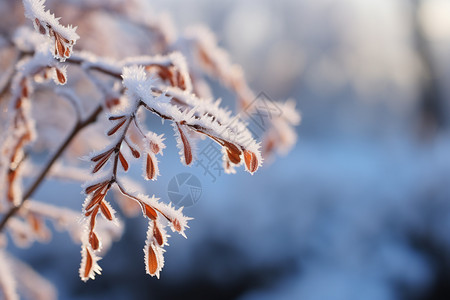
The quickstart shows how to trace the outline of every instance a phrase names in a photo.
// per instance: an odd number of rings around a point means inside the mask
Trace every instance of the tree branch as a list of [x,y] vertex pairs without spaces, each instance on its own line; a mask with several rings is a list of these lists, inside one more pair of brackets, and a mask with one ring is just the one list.
[[9,219],[17,213],[27,200],[31,199],[30,198],[38,188],[43,181],[53,165],[61,156],[65,150],[71,143],[78,133],[83,129],[89,125],[95,122],[98,116],[103,110],[103,106],[99,105],[85,120],[77,122],[77,123],[61,145],[59,147],[42,170],[35,180],[24,194],[22,202],[18,205],[11,208],[3,217],[0,223],[0,232],[4,229]]

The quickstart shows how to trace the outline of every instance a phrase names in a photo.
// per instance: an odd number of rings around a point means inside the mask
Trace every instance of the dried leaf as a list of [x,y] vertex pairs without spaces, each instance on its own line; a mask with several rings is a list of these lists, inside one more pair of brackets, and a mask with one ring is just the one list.
[[56,47],[55,51],[56,53],[56,50],[60,57],[64,57],[65,53],[65,48],[61,42],[59,36],[59,34],[55,34],[55,41]]
[[85,247],[86,255],[86,261],[84,273],[84,277],[87,278],[89,278],[88,277],[93,265],[93,260],[91,255],[87,247]]
[[41,229],[41,223],[42,221],[35,215],[31,213],[29,214],[28,215],[28,221],[31,226],[31,227],[35,233],[39,233]]
[[123,153],[119,152],[119,159],[124,170],[127,171],[128,171],[129,167],[129,165],[125,158],[122,154]]
[[181,229],[181,225],[178,219],[174,219],[172,222],[174,229],[178,232],[180,232],[182,228]]
[[129,147],[133,156],[136,158],[139,158],[140,156],[140,152],[128,144]]
[[239,164],[241,161],[240,154],[241,156],[241,150],[235,145],[231,143],[226,141],[222,141],[224,145],[224,147],[226,147],[227,154],[230,161],[234,164]]
[[89,194],[98,189],[102,189],[108,182],[106,181],[104,182],[102,182],[89,186],[85,189],[85,193],[88,194]]
[[110,116],[109,119],[110,121],[119,120],[125,118],[125,116],[123,115],[119,116]]
[[244,150],[244,156],[245,164],[247,169],[250,173],[254,173],[257,170],[258,166],[258,162],[256,154],[250,151],[246,150]]
[[113,218],[112,214],[110,210],[106,204],[107,203],[101,202],[100,204],[100,208],[102,213],[108,220],[112,221],[113,219]]
[[118,131],[118,129],[119,129],[123,126],[127,119],[125,119],[121,121],[108,131],[107,135],[109,136],[112,135]]
[[148,245],[148,255],[147,260],[148,270],[151,275],[155,275],[158,269],[158,263],[156,254],[154,251],[152,246],[150,245]]
[[150,144],[150,149],[154,154],[158,154],[160,150],[160,148],[158,144],[151,141]]
[[55,68],[57,76],[57,78],[60,84],[65,84],[67,80],[63,72],[62,72],[57,68]]
[[193,158],[192,154],[192,150],[188,140],[184,132],[179,124],[180,123],[177,123],[178,131],[179,131],[181,140],[183,144],[183,151],[186,165],[190,165],[192,162]]
[[96,173],[97,172],[106,164],[110,157],[110,155],[105,155],[95,166],[93,169],[92,173]]
[[143,206],[145,214],[148,218],[152,220],[156,220],[157,216],[157,212],[151,207],[148,205],[144,203],[143,202]]
[[108,150],[95,156],[92,159],[91,157],[91,161],[96,162],[103,158],[105,157],[103,156],[110,156],[114,150],[114,148],[112,148]]
[[93,207],[99,203],[105,198],[105,194],[101,193],[98,193],[93,195],[91,200],[84,210],[87,211],[88,211]]
[[157,224],[158,223],[154,222],[153,231],[153,235],[157,243],[161,246],[163,245],[164,241],[162,234],[160,230],[157,226]]
[[186,84],[184,79],[181,73],[179,72],[177,72],[177,86],[183,90],[187,89],[186,88]]
[[98,205],[93,211],[93,212],[90,218],[90,230],[92,231],[94,229],[96,220],[96,216],[98,212],[99,208]]
[[99,259],[88,243],[88,241],[87,240],[85,244],[83,241],[82,250],[82,259],[81,266],[79,270],[79,274],[82,280],[87,281],[90,277],[90,279],[94,279],[95,278],[95,274],[101,274],[101,268],[97,263]]
[[155,164],[150,154],[147,154],[146,171],[147,179],[151,180],[155,178],[156,174],[156,171]]
[[93,249],[94,250],[98,250],[100,246],[100,243],[98,238],[95,232],[93,231],[92,230],[89,234],[89,242]]
[[46,30],[45,29],[40,22],[38,18],[35,18],[35,22],[38,28],[40,33],[44,35],[46,34]]

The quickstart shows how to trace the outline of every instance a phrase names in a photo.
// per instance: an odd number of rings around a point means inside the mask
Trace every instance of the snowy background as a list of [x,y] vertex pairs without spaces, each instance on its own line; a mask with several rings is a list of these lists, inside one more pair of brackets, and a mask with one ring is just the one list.
[[[195,218],[190,224],[187,240],[174,235],[165,255],[166,263],[159,281],[145,274],[142,250],[147,223],[141,217],[126,220],[126,233],[102,260],[103,275],[85,284],[78,279],[79,249],[65,233],[58,233],[49,244],[36,244],[30,249],[9,249],[57,285],[60,299],[290,299],[335,300],[448,299],[450,295],[450,55],[450,2],[446,0],[281,0],[175,1],[151,1],[156,12],[166,11],[172,16],[180,32],[186,26],[204,22],[215,32],[222,47],[228,50],[233,60],[242,65],[253,90],[264,92],[274,99],[295,98],[302,115],[302,123],[298,128],[299,139],[296,146],[288,155],[269,162],[253,176],[241,170],[234,176],[222,175],[214,182],[197,167],[185,168],[180,163],[174,141],[169,138],[160,166],[162,177],[146,186],[147,191],[167,199],[167,184],[172,177],[181,172],[194,173],[202,183],[202,195],[198,203],[184,210],[187,215]],[[77,184],[48,181],[34,198],[79,209],[83,200]],[[233,107],[233,96],[216,86],[215,97],[222,97],[229,107]],[[165,125],[161,130],[171,135],[171,128]],[[138,166],[134,171],[137,178],[141,171]]]

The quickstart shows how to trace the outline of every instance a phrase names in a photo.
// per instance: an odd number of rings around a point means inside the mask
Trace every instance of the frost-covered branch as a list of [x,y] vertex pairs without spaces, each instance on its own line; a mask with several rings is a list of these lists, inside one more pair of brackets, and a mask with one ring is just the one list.
[[48,162],[43,168],[30,187],[24,194],[20,202],[16,205],[11,208],[3,217],[0,223],[0,233],[4,228],[9,219],[17,213],[23,205],[33,194],[40,185],[47,175],[53,165],[60,157],[65,150],[70,144],[73,140],[76,135],[84,128],[94,122],[102,110],[101,105],[92,112],[90,116],[83,121],[77,124],[58,149],[57,149]]
[[[141,160],[144,180],[157,180],[164,170],[159,165],[158,157],[166,147],[165,136],[147,129],[144,122],[145,112],[172,125],[182,163],[190,167],[197,158],[197,144],[202,137],[218,143],[222,149],[224,170],[228,173],[241,165],[252,175],[262,164],[261,143],[256,140],[239,116],[221,107],[221,102],[204,91],[208,89],[203,73],[217,79],[237,94],[242,109],[255,96],[246,83],[241,69],[230,62],[224,50],[220,49],[211,34],[200,31],[178,36],[169,17],[157,16],[149,18],[148,12],[133,3],[116,9],[112,3],[110,8],[123,18],[121,22],[130,22],[154,37],[151,50],[145,48],[137,54],[112,55],[113,49],[105,46],[94,53],[83,49],[77,27],[60,25],[60,20],[44,7],[44,0],[23,0],[25,15],[33,23],[34,31],[23,26],[11,34],[10,45],[16,53],[12,65],[0,80],[0,98],[9,99],[6,120],[1,122],[0,149],[0,214],[0,234],[7,230],[16,246],[27,246],[36,241],[45,241],[51,238],[51,231],[46,225],[47,220],[70,233],[75,242],[81,243],[82,260],[79,273],[82,280],[94,279],[102,270],[98,262],[111,243],[121,235],[122,228],[113,206],[106,197],[112,190],[119,205],[128,215],[140,210],[149,223],[144,248],[146,273],[159,278],[164,262],[164,254],[168,239],[167,227],[185,237],[190,217],[185,216],[182,207],[178,209],[142,192],[143,188],[135,188],[126,174],[134,160]],[[87,158],[92,164],[91,173],[84,185],[85,199],[82,209],[82,227],[77,221],[80,215],[70,210],[30,199],[47,177],[77,169],[77,181],[86,178],[78,166],[72,166],[73,158],[84,155],[89,151]],[[271,145],[263,144],[264,148],[280,148],[284,145],[291,146],[296,137],[292,127],[300,121],[292,102],[285,102],[282,117],[272,121],[273,125],[269,132]],[[0,289],[13,300],[16,294],[13,282],[16,276],[8,276],[6,264],[0,266]],[[48,160],[40,167],[29,161],[39,146],[50,153]],[[108,32],[105,41],[116,40],[125,48],[124,35]],[[56,125],[42,133],[42,122],[55,118]],[[55,147],[39,142],[52,134],[58,137],[49,138]],[[59,116],[58,108],[68,106],[66,115]],[[92,4],[86,1],[78,4],[80,9]],[[26,177],[30,185],[24,190],[22,186]],[[4,259],[3,248],[0,244],[0,260]],[[13,290],[2,288],[6,282]],[[48,297],[53,297],[49,288]],[[48,107],[42,108],[44,102]]]
[[55,58],[63,62],[71,56],[73,47],[79,38],[78,34],[76,32],[77,27],[73,27],[70,25],[66,27],[61,25],[59,22],[59,18],[57,18],[47,10],[46,11],[44,6],[45,0],[23,0],[25,11],[25,16],[32,21],[35,29],[37,31],[41,34],[46,36],[52,40],[54,45],[52,52]]

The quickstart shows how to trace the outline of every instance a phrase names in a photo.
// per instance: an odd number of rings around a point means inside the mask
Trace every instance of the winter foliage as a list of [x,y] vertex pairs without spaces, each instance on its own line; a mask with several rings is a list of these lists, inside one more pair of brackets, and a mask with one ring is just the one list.
[[59,22],[59,18],[57,18],[47,10],[45,10],[45,0],[24,0],[23,2],[25,10],[25,16],[32,21],[35,29],[37,31],[41,34],[49,37],[54,45],[52,52],[54,57],[62,62],[71,56],[72,49],[79,37],[76,33],[76,27],[74,28],[70,25],[66,27],[62,26]]
[[[147,195],[128,173],[137,161],[142,165],[142,177],[146,180],[156,181],[164,172],[158,161],[166,147],[165,141],[172,137],[149,130],[144,117],[153,116],[172,125],[182,165],[191,166],[196,161],[199,144],[205,138],[221,146],[223,165],[228,173],[240,166],[253,175],[262,165],[264,155],[289,151],[296,141],[294,127],[301,121],[291,100],[279,105],[284,113],[273,119],[268,134],[259,141],[254,138],[245,119],[238,116],[239,110],[245,109],[255,97],[245,80],[242,69],[231,62],[226,52],[218,46],[213,34],[205,28],[194,28],[179,36],[174,30],[170,18],[153,14],[144,1],[96,1],[98,5],[114,11],[130,24],[139,28],[151,37],[150,47],[135,46],[141,51],[129,50],[123,45],[125,55],[118,55],[113,46],[119,44],[126,45],[127,31],[114,32],[114,28],[97,39],[105,39],[105,48],[84,50],[83,37],[89,38],[89,30],[79,31],[77,27],[61,25],[64,19],[57,17],[46,7],[44,0],[23,0],[24,15],[33,24],[34,30],[28,24],[16,29],[7,37],[9,45],[17,54],[10,69],[0,80],[0,100],[7,99],[7,119],[1,120],[0,152],[0,293],[7,299],[18,299],[17,288],[37,299],[55,299],[56,294],[52,285],[6,251],[6,231],[17,247],[29,247],[34,241],[45,242],[51,239],[52,231],[47,225],[50,220],[56,229],[67,231],[75,243],[81,244],[81,264],[78,275],[84,282],[103,272],[99,262],[112,243],[122,236],[123,224],[116,209],[116,204],[126,216],[138,212],[132,207],[139,207],[148,224],[144,250],[145,270],[149,275],[159,277],[164,266],[164,251],[168,244],[169,230],[186,238],[189,218],[182,209],[165,203],[154,195]],[[81,214],[65,207],[62,198],[59,206],[45,203],[45,199],[32,199],[37,188],[48,178],[82,181],[85,197]],[[238,111],[233,113],[212,97],[206,78],[217,80],[236,95]],[[50,152],[50,158],[42,165],[35,164],[32,157],[43,151]],[[65,1],[79,11],[90,7],[91,1]],[[78,161],[79,156],[92,165],[86,170]],[[45,125],[51,120],[56,120],[53,126]]]

